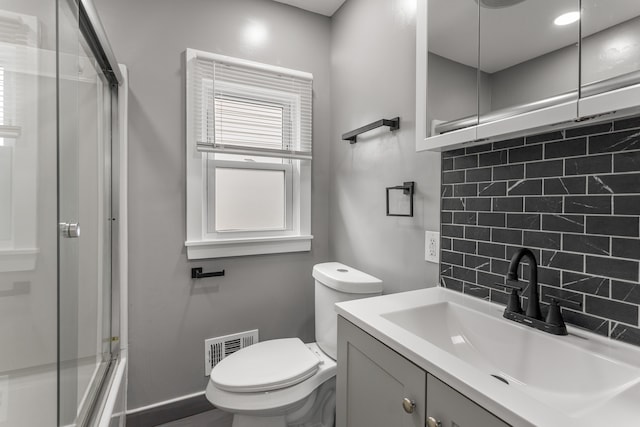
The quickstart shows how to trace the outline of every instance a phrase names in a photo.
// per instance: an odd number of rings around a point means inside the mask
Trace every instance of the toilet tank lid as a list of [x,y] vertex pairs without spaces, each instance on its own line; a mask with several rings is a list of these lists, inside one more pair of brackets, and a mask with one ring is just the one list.
[[382,292],[382,281],[377,278],[353,268],[337,262],[329,262],[315,265],[313,269],[313,278],[324,285],[341,292],[349,293],[372,294],[378,294]]

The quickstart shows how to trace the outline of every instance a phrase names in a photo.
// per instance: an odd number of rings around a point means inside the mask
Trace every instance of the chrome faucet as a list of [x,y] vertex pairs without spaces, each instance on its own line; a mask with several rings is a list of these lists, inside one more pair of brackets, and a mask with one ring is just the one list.
[[[519,248],[512,257],[506,277],[504,287],[512,290],[507,306],[504,312],[503,317],[534,328],[556,335],[567,335],[567,331],[559,305],[570,305],[579,308],[583,305],[578,302],[567,300],[553,296],[549,296],[551,302],[546,319],[542,320],[538,289],[537,270],[537,262],[532,251],[526,248]],[[518,293],[522,288],[519,281],[518,270],[521,261],[525,256],[529,262],[529,280],[527,292],[528,303],[527,304],[526,313],[522,310]]]

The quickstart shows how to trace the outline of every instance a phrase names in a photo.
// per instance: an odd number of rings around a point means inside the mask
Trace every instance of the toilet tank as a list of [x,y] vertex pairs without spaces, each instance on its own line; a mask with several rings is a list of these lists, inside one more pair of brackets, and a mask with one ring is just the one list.
[[382,294],[382,281],[372,276],[355,269],[336,262],[330,262],[315,265],[312,274],[315,281],[315,335],[318,346],[329,356],[335,360],[337,356],[337,315],[334,305],[339,302],[364,298]]

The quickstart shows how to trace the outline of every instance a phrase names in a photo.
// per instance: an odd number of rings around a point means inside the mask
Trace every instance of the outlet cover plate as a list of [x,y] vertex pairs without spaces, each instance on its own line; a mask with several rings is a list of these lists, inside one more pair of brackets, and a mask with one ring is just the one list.
[[440,259],[440,233],[431,231],[425,231],[425,261],[436,263],[439,263]]

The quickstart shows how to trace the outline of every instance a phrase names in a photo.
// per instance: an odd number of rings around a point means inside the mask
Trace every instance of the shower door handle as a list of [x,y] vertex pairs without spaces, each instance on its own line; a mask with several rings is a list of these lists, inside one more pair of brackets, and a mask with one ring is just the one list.
[[79,223],[61,223],[59,224],[61,236],[65,238],[76,238],[80,237],[80,227]]

